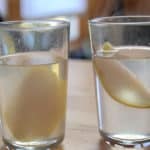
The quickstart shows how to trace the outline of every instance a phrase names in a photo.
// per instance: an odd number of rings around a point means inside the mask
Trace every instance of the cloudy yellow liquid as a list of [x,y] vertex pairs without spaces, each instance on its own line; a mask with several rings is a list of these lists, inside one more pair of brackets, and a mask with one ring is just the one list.
[[67,64],[66,60],[58,56],[53,53],[41,52],[33,52],[31,53],[22,53],[1,58],[0,73],[0,79],[2,88],[1,92],[2,100],[2,119],[4,131],[7,136],[22,142],[39,140],[43,139],[56,137],[60,134],[63,134],[63,126],[62,128],[65,119],[66,101],[67,79]]

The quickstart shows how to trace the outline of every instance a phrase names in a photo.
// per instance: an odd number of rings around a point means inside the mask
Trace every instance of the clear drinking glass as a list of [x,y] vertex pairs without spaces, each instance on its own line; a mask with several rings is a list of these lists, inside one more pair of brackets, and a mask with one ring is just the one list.
[[65,125],[66,104],[67,90],[67,66],[68,52],[69,26],[68,22],[51,20],[49,21],[22,21],[4,22],[0,23],[0,80],[1,120],[3,141],[7,144],[15,147],[27,149],[31,147],[35,149],[40,147],[41,149],[51,145],[56,144],[62,141],[64,137]]
[[150,17],[144,16],[123,16],[118,17],[107,17],[94,19],[89,22],[89,27],[91,44],[92,52],[92,58],[95,75],[96,89],[97,100],[98,116],[99,130],[103,138],[107,141],[118,144],[129,146],[134,146],[138,144],[150,144]]

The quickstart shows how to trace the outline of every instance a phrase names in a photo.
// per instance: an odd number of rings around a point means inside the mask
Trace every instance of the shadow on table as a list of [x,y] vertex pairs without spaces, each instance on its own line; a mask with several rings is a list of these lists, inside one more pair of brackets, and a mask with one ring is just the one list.
[[137,145],[137,147],[133,147],[135,148],[131,147],[124,147],[120,145],[117,145],[113,143],[109,144],[111,143],[107,144],[109,143],[106,143],[102,138],[99,143],[99,150],[150,150],[150,143],[149,145],[145,145],[145,147],[142,147],[142,145]]
[[[58,147],[54,146],[49,148],[43,149],[46,150],[64,150],[63,145],[61,145],[57,146]],[[1,150],[20,150],[22,149],[17,149],[11,148],[6,145],[3,145],[0,149]],[[38,150],[42,150],[40,147]]]

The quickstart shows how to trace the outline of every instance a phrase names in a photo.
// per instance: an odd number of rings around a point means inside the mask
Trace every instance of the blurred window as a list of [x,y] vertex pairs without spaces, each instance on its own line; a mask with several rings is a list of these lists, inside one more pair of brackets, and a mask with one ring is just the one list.
[[59,16],[60,19],[65,19],[69,20],[71,24],[70,33],[70,37],[71,41],[74,41],[78,39],[80,35],[80,24],[78,15],[85,13],[87,8],[87,0],[37,0],[20,0],[20,8],[21,17],[24,19],[30,19],[43,18],[47,18]]
[[7,13],[7,0],[0,0],[0,14],[2,17],[6,17]]
[[61,15],[79,14],[85,12],[87,5],[87,0],[37,0],[22,0],[20,1],[21,9],[21,17],[24,19],[29,19],[43,17],[47,17]]

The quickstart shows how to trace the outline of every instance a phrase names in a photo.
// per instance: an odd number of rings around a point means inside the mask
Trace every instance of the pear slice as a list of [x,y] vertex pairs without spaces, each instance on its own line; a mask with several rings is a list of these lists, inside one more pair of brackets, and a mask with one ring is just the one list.
[[103,85],[103,86],[110,96],[116,101],[121,103],[132,107],[143,108],[150,108],[150,90],[143,85],[138,79],[133,72],[130,71],[124,66],[116,60],[112,59],[100,58],[97,56],[95,56],[93,60],[94,66],[97,74]]

